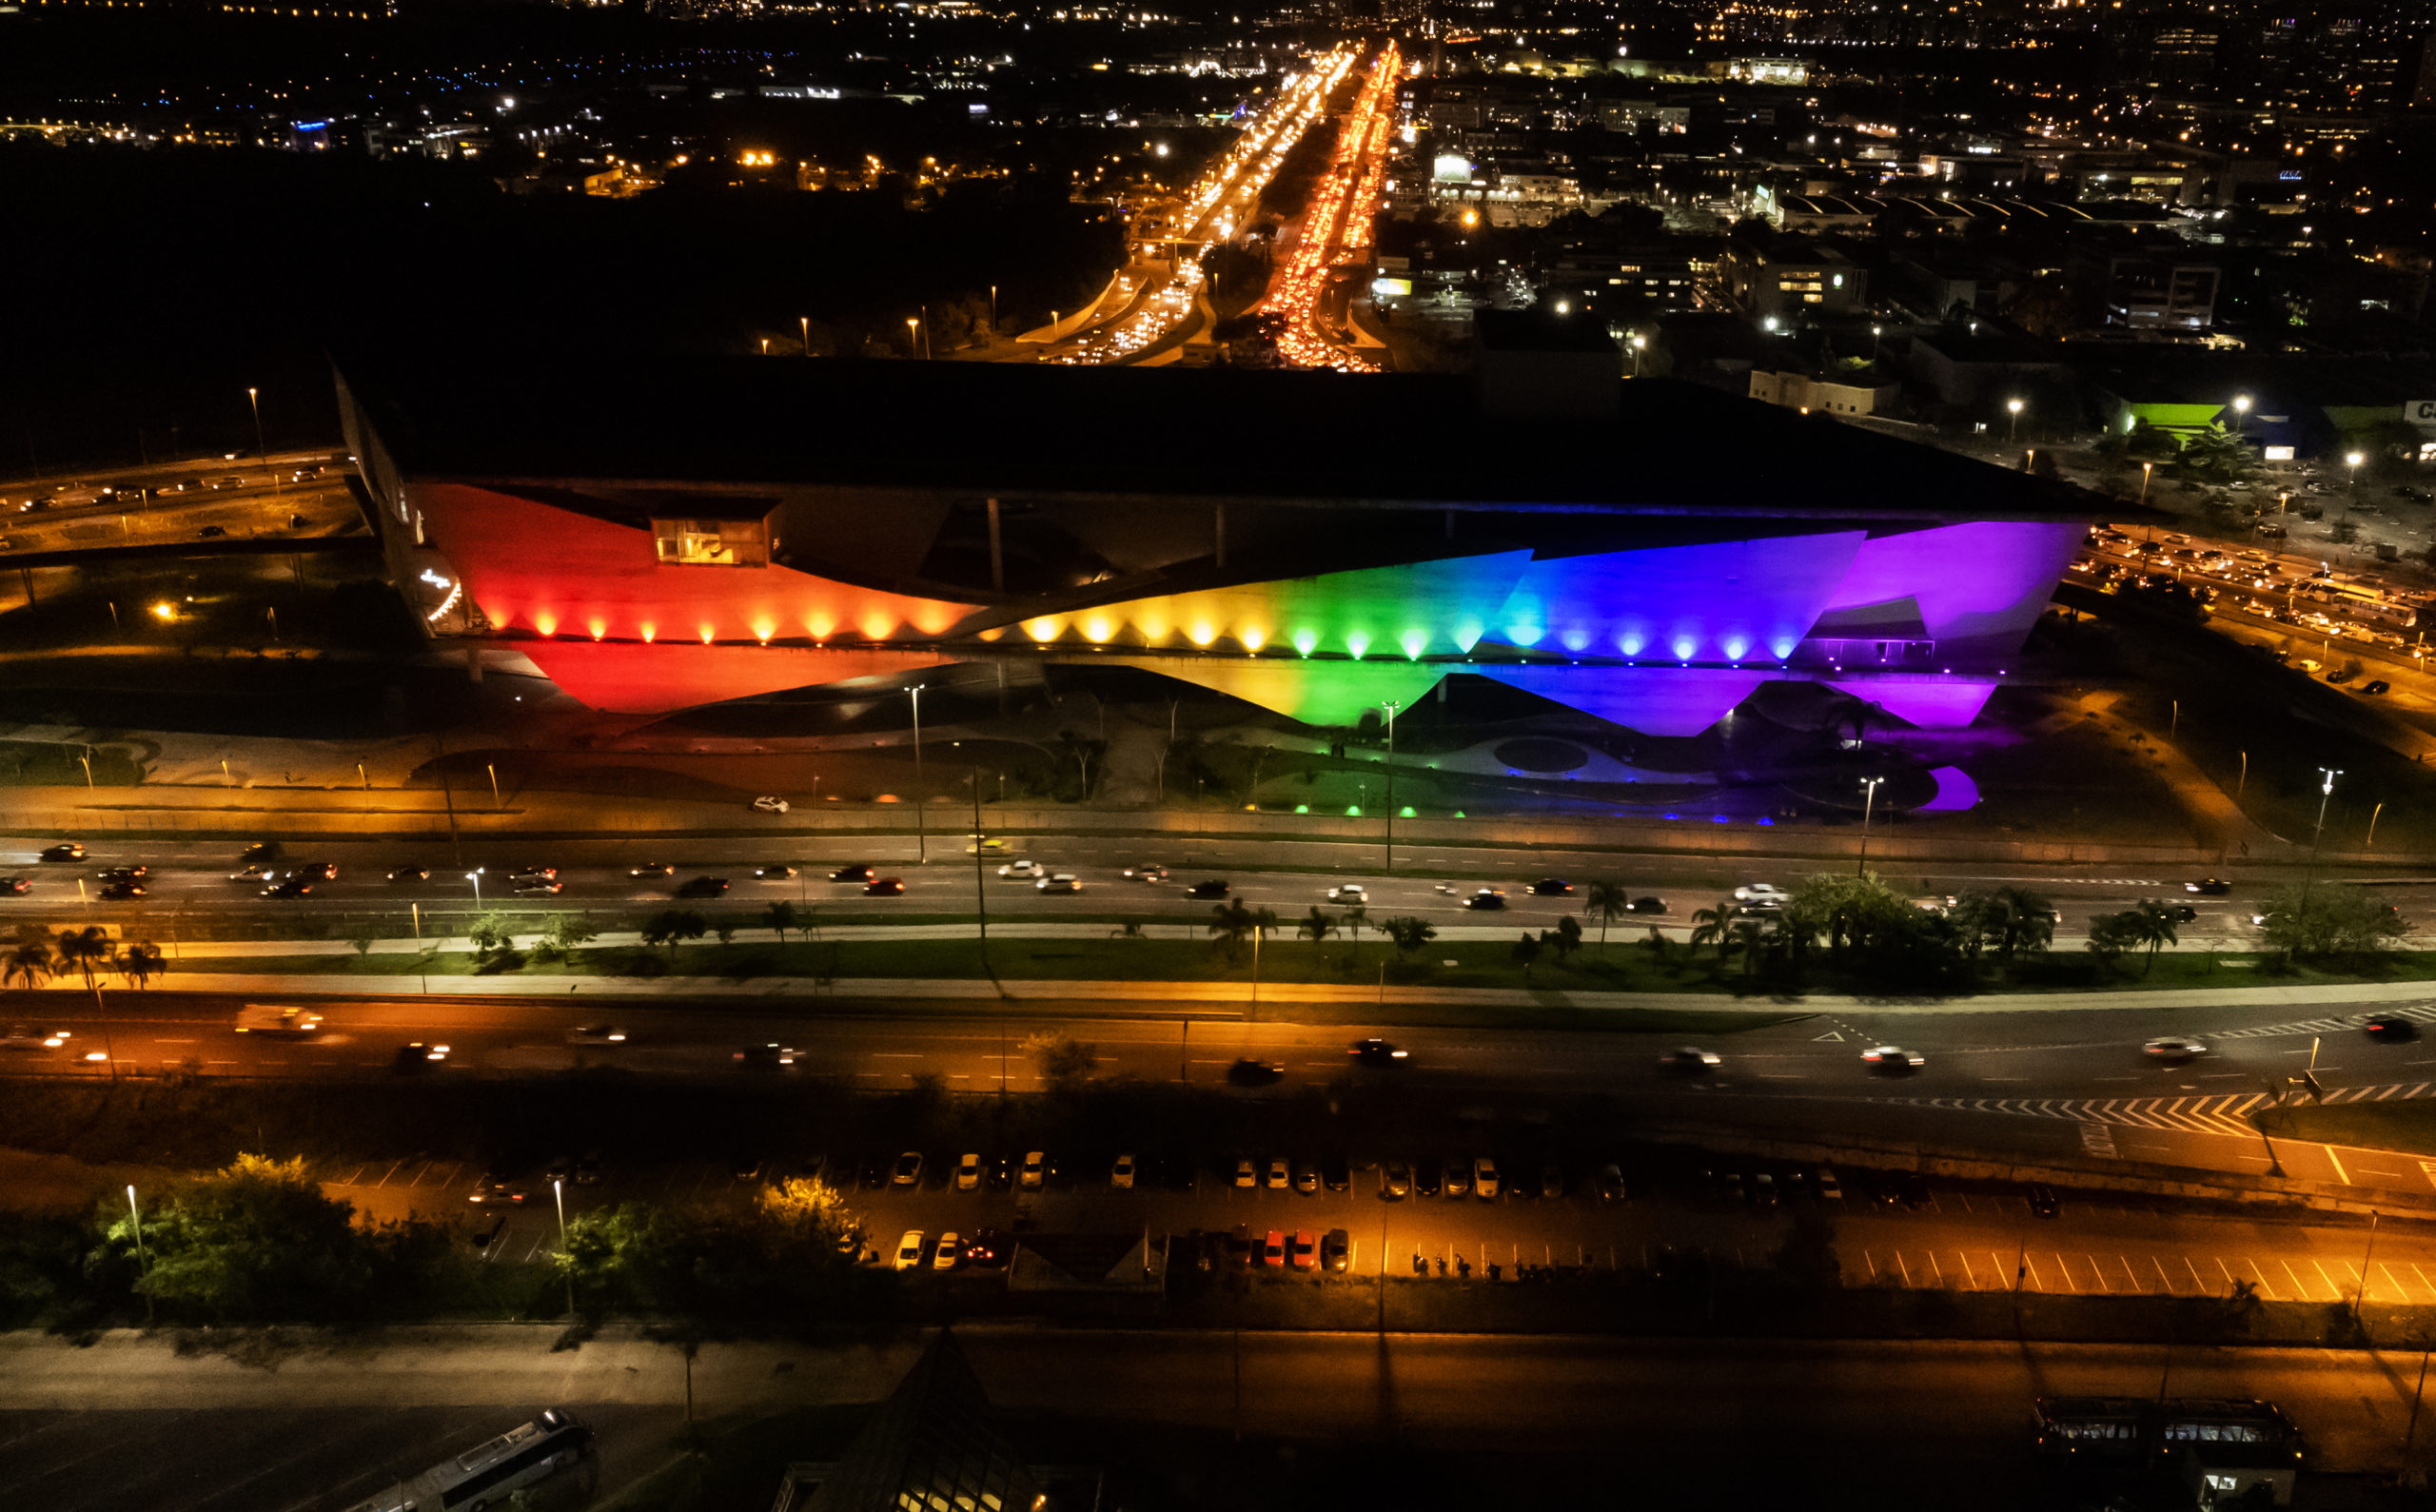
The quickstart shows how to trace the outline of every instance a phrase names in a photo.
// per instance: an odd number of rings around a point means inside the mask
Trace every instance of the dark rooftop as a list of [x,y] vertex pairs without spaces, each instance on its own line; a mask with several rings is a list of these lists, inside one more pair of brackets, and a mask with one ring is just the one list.
[[1622,381],[1620,411],[1592,421],[1483,414],[1467,376],[746,358],[518,361],[465,354],[420,358],[382,351],[338,361],[342,381],[398,467],[412,479],[506,481],[913,487],[992,495],[1241,498],[1327,505],[1410,504],[1654,514],[1951,519],[2079,517],[2094,512],[2083,491],[1840,423],[1670,380]]

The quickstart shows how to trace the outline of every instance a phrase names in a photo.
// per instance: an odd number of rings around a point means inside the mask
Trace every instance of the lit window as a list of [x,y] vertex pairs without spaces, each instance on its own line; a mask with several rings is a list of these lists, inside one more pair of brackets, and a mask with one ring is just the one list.
[[653,526],[656,555],[661,563],[766,567],[769,556],[766,524],[760,520],[654,520]]

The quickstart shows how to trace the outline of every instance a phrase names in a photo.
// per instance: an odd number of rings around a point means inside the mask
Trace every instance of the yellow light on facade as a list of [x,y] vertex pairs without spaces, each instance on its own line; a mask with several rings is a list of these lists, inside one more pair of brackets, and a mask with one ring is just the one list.
[[1050,618],[1042,618],[1027,622],[1024,627],[1026,634],[1036,641],[1045,642],[1054,638],[1060,631],[1059,621]]
[[646,644],[652,643],[656,638],[656,625],[645,623],[640,628],[641,638]]
[[1211,644],[1216,638],[1215,628],[1205,621],[1194,624],[1188,632],[1188,638],[1195,646],[1205,648]]
[[1256,652],[1261,649],[1267,638],[1266,631],[1262,627],[1254,626],[1244,629],[1240,635],[1241,641],[1247,651]]

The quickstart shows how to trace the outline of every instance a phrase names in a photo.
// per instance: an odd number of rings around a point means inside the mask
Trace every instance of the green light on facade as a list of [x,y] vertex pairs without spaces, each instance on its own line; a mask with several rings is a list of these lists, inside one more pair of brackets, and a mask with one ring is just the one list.
[[1362,811],[1359,805],[1348,806],[1346,812],[1346,816],[1358,817],[1362,815]]
[[1307,815],[1309,811],[1308,804],[1297,804],[1292,812],[1298,815]]
[[1304,629],[1295,631],[1292,637],[1292,642],[1300,654],[1306,658],[1311,655],[1318,642],[1318,635],[1311,630]]
[[1426,631],[1415,630],[1406,630],[1399,641],[1409,659],[1418,660],[1427,645],[1428,638]]
[[1399,816],[1410,818],[1418,816],[1415,810],[1410,804],[1400,808]]
[[1352,658],[1358,660],[1363,657],[1371,643],[1371,638],[1365,632],[1355,632],[1347,636],[1347,646]]

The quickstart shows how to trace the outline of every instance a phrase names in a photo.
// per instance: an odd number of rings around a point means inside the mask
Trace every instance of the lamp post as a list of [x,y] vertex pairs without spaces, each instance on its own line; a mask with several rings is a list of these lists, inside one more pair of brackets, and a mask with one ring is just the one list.
[[2154,465],[2154,461],[2143,461],[2142,466],[2142,481],[2138,503],[2144,506],[2146,496]]
[[2024,402],[2017,397],[2007,400],[2006,405],[2009,415],[2009,444],[2014,443],[2017,440],[2018,418],[2024,407]]
[[1859,861],[1856,865],[1856,875],[1865,875],[1866,848],[1870,819],[1874,807],[1875,793],[1884,778],[1880,776],[1860,778],[1865,791],[1864,825],[1861,835]]
[[1393,859],[1393,827],[1396,808],[1394,798],[1395,751],[1394,724],[1398,704],[1391,700],[1382,700],[1385,712],[1388,748],[1386,776],[1385,873],[1391,874]]
[[479,868],[464,874],[467,880],[472,884],[474,898],[479,911],[481,904],[481,878],[486,869]]
[[258,389],[249,386],[247,390],[250,408],[257,432],[258,452],[270,473],[274,498],[281,492],[275,469],[271,468],[258,403]]
[[561,1264],[566,1273],[568,1308],[571,1319],[575,1314],[576,1310],[572,1266],[568,1258],[566,1229],[563,1204],[563,1178],[553,1178],[552,1182],[560,1233]]
[[1641,358],[1647,344],[1646,334],[1635,333],[1631,339],[1630,344],[1633,352],[1634,375],[1636,379],[1641,376]]
[[919,343],[918,334],[920,322],[918,317],[908,317],[907,322],[909,329],[909,357],[919,357]]
[[1872,326],[1873,340],[1873,354],[1872,359],[1873,364],[1878,361],[1880,353],[1880,340],[1882,336],[1882,325],[1874,323]]
[[[148,1262],[141,1227],[141,1216],[135,1187],[129,1183],[126,1188],[129,1203],[132,1230],[139,1260],[139,1279],[148,1278]],[[146,1298],[147,1327],[153,1320],[153,1300],[147,1290]]]
[[811,356],[809,341],[809,317],[799,317],[801,330],[803,354],[807,357]]
[[2349,493],[2352,500],[2356,504],[2358,480],[2361,466],[2366,461],[2365,453],[2357,450],[2347,452],[2344,459],[2345,463],[2349,472]]
[[2344,774],[2341,769],[2321,769],[2323,778],[2321,803],[2314,829],[2309,865],[2305,879],[2302,906],[2306,909],[2313,882],[2328,804],[2337,778]]
[[2232,401],[2232,407],[2236,414],[2235,435],[2242,434],[2246,428],[2247,416],[2251,407],[2252,400],[2248,394],[2237,394]]
[[[914,797],[917,826],[917,864],[927,865],[927,837],[924,807],[921,730],[919,719],[919,693],[924,690],[920,684],[910,689],[913,716],[913,743],[914,758]],[[976,836],[976,848],[980,842]]]

